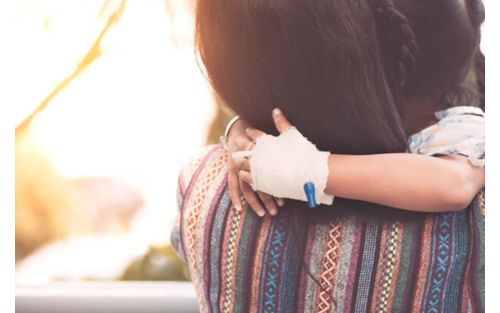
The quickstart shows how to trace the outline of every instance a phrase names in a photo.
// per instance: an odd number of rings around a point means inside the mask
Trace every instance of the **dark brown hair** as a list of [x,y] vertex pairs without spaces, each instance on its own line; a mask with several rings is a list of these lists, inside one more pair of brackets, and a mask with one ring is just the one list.
[[[210,82],[217,93],[230,108],[256,127],[270,133],[276,133],[270,114],[273,107],[280,107],[292,123],[321,150],[347,154],[368,154],[406,151],[408,132],[403,113],[411,99],[429,100],[449,106],[473,99],[482,99],[484,84],[484,65],[484,58],[479,50],[480,26],[485,17],[481,0],[458,0],[387,0],[198,0],[196,10],[196,45]],[[353,207],[353,203],[338,198],[333,204],[337,207]],[[476,78],[471,89],[467,74],[475,71]],[[364,207],[359,201],[354,207]]]
[[339,153],[361,154],[405,151],[406,144],[405,124],[401,117],[407,98],[429,98],[444,102],[449,94],[463,93],[465,78],[471,67],[473,56],[478,52],[479,26],[484,17],[481,1],[468,0],[465,7],[461,1],[400,0],[394,3],[389,0],[198,0],[196,12],[196,43],[208,77],[215,90],[229,107],[256,127],[275,134],[270,113],[273,107],[280,107],[289,118],[318,148]]
[[[478,101],[484,108],[484,58],[479,50],[480,26],[485,17],[481,0],[424,0],[295,0],[197,0],[196,17],[196,39],[198,51],[213,88],[231,109],[259,129],[276,134],[271,117],[271,108],[280,107],[292,123],[321,150],[349,154],[368,154],[406,151],[407,145],[407,125],[403,117],[408,105],[418,105],[418,100],[442,103],[444,107]],[[305,228],[298,226],[299,218],[308,225],[312,218],[317,222],[329,222],[332,215],[360,213],[367,217],[414,218],[418,213],[401,211],[363,202],[337,198],[334,202],[335,209],[319,207],[311,215],[303,203],[287,201],[287,209],[294,211],[295,223],[289,224],[297,230]],[[466,79],[471,72],[475,75],[472,79]]]

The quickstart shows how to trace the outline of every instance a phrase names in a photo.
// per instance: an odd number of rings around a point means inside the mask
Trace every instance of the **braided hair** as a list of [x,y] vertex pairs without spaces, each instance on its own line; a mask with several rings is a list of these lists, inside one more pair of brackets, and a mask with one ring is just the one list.
[[[478,44],[477,50],[474,56],[474,70],[476,81],[478,97],[479,97],[479,106],[485,111],[485,58]],[[479,31],[481,24],[484,22],[485,16],[484,6],[482,0],[467,0],[466,4],[468,8],[469,16],[472,25]],[[480,39],[480,32],[478,35],[478,42]]]
[[389,86],[392,92],[395,105],[398,110],[401,118],[405,118],[404,109],[403,89],[416,66],[418,49],[415,34],[411,26],[408,18],[400,11],[395,6],[392,0],[373,0],[372,5],[379,44],[380,51],[382,55],[380,60],[383,62]]
[[[427,4],[399,3],[397,7],[393,0],[371,0],[382,60],[386,74],[397,108],[402,116],[405,101],[416,96],[428,94],[429,98],[444,99],[447,106],[460,105],[476,105],[484,109],[484,54],[479,50],[480,32],[480,26],[484,20],[484,7],[481,0],[466,0],[465,9],[460,9],[455,2]],[[463,43],[456,35],[463,34]],[[439,32],[434,30],[440,28]]]
[[472,105],[480,107],[483,110],[485,110],[485,83],[484,76],[485,71],[484,67],[485,63],[485,58],[480,48],[480,42],[481,36],[480,27],[485,19],[483,2],[480,0],[466,0],[465,5],[468,20],[472,29],[473,37],[472,39],[473,45],[469,64],[466,68],[466,77],[458,85],[455,89],[450,91],[447,96],[447,100],[451,103],[457,103],[460,105]]
[[399,87],[403,87],[406,83],[410,74],[412,73],[416,66],[416,62],[417,44],[414,32],[407,17],[396,8],[392,0],[375,0],[373,4],[374,8],[379,40],[384,58],[383,62],[385,63],[386,68],[390,69],[388,75]]

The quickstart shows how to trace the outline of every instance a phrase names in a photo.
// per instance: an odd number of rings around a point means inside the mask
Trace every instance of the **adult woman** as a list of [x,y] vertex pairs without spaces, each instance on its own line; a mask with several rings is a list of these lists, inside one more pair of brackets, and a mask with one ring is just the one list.
[[[269,133],[274,132],[270,111],[278,102],[292,122],[322,150],[348,154],[369,154],[406,151],[408,135],[428,124],[429,118],[439,105],[449,107],[446,96],[460,91],[477,51],[481,15],[476,1],[398,1],[396,7],[391,1],[346,0],[314,1],[260,1],[199,0],[197,7],[198,47],[212,85],[230,107],[252,125]],[[482,216],[477,201],[463,211],[441,214],[428,214],[400,211],[381,205],[338,198],[331,207],[323,206],[311,212],[299,201],[288,201],[275,217],[258,218],[252,211],[234,211],[229,198],[226,179],[227,153],[219,147],[211,147],[184,169],[179,180],[180,219],[172,237],[173,244],[187,262],[198,294],[202,311],[268,312],[401,312],[422,311],[443,312],[482,311],[484,300],[481,291],[483,276]],[[418,61],[414,73],[410,74],[416,57]]]

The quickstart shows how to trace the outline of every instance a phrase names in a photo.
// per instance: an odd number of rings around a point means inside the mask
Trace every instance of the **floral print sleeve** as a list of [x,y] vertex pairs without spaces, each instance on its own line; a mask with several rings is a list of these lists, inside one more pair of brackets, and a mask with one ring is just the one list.
[[446,110],[436,112],[435,115],[439,121],[436,123],[411,136],[409,140],[409,152],[414,153],[434,156],[445,155],[462,155],[468,158],[471,164],[478,166],[485,166],[485,135],[484,130],[485,114],[480,108],[468,106],[460,106],[450,108]]

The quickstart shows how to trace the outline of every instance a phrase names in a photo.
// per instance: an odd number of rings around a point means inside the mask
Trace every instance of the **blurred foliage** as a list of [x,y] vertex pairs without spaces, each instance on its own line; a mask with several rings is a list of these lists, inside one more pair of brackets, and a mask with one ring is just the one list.
[[[121,0],[109,15],[105,24],[89,49],[71,74],[60,82],[15,129],[16,156],[16,261],[20,260],[42,245],[57,239],[61,239],[68,236],[69,232],[78,233],[83,229],[88,229],[88,222],[81,216],[77,216],[76,201],[68,182],[57,174],[53,168],[47,156],[43,154],[29,134],[29,126],[36,116],[45,109],[53,99],[101,55],[101,42],[110,29],[121,18],[127,0]],[[110,5],[110,0],[104,0],[100,14]]]
[[167,245],[163,246],[151,246],[145,255],[133,261],[118,280],[134,280],[173,281],[185,281],[190,280],[185,262],[178,256],[171,245]]
[[38,148],[29,134],[25,134],[16,136],[16,173],[16,189],[15,193],[16,219],[16,239],[15,243],[16,251],[16,262],[26,256],[40,246],[54,240],[66,237],[72,225],[68,222],[75,207],[75,200],[66,181],[55,172],[47,157]]
[[[20,260],[41,246],[56,240],[63,239],[71,235],[89,232],[94,227],[92,217],[82,206],[82,195],[77,192],[73,183],[58,175],[47,156],[39,149],[30,134],[30,124],[41,112],[47,108],[55,97],[69,85],[101,56],[101,43],[110,30],[119,20],[125,8],[126,0],[117,1],[110,14],[106,14],[104,25],[92,44],[77,64],[72,73],[60,81],[37,106],[16,128],[16,261]],[[120,278],[122,280],[189,280],[189,275],[184,261],[179,258],[171,246],[152,246],[145,255],[133,261]],[[207,140],[208,143],[218,143],[231,114],[224,110],[221,99],[216,98],[217,106],[216,115],[211,125]],[[165,0],[166,7],[172,18],[174,7],[172,1]],[[110,0],[104,0],[99,17],[110,5]]]
[[[89,48],[82,59],[75,68],[73,72],[58,83],[52,90],[38,105],[16,128],[16,136],[20,135],[28,130],[29,126],[35,117],[47,107],[51,101],[77,77],[85,70],[96,60],[101,56],[101,45],[104,38],[108,33],[112,26],[118,22],[122,15],[126,4],[126,0],[122,0],[110,14],[105,24],[91,46]],[[110,4],[110,0],[105,0],[99,14],[100,16]]]

